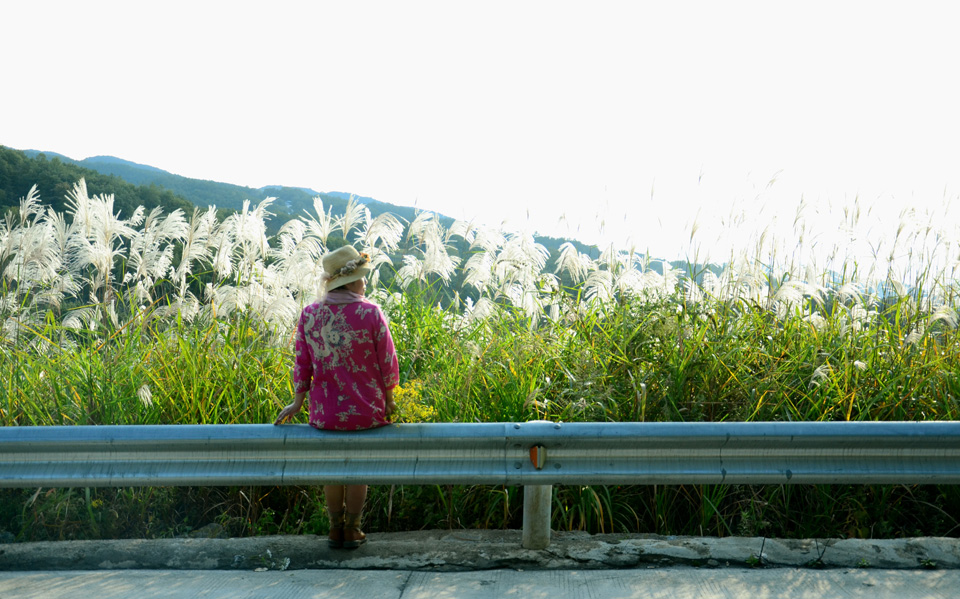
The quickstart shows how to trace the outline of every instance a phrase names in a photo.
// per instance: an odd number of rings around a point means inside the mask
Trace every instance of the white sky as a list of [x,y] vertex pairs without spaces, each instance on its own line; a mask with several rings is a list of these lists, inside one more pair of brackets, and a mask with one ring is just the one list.
[[[349,192],[498,225],[502,222],[601,243],[630,237],[640,250],[683,253],[695,217],[705,240],[728,236],[718,217],[758,202],[791,215],[801,196],[814,205],[860,201],[896,212],[905,205],[937,206],[960,193],[960,7],[952,2],[509,2],[206,2],[3,2],[0,8],[5,56],[0,97],[0,145],[54,151],[78,159],[105,153],[183,175],[256,187],[273,184]],[[825,217],[820,224],[830,231],[838,224]]]

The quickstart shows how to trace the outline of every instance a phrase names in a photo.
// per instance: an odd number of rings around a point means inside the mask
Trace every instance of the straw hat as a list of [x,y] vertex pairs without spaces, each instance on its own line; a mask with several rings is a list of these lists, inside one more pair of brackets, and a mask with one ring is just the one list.
[[329,291],[363,278],[371,272],[369,256],[365,253],[360,253],[353,246],[347,245],[325,254],[322,259],[322,265],[324,272],[323,277],[326,288]]

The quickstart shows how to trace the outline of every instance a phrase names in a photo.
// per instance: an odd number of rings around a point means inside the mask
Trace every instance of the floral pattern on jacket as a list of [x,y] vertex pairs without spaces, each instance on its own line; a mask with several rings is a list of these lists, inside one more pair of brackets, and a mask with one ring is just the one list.
[[296,358],[294,373],[294,391],[308,393],[309,423],[319,429],[358,430],[378,427],[390,423],[385,414],[386,390],[395,387],[399,382],[398,360],[386,318],[376,304],[364,299],[354,303],[330,305],[319,302],[311,304],[302,311],[298,325],[295,344]]

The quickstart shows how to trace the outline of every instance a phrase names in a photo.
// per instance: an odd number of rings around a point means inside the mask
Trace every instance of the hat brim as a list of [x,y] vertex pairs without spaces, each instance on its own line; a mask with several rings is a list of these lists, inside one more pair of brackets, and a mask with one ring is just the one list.
[[369,266],[365,265],[357,268],[355,272],[349,275],[339,277],[327,281],[326,284],[327,290],[330,291],[349,284],[365,277],[373,271]]

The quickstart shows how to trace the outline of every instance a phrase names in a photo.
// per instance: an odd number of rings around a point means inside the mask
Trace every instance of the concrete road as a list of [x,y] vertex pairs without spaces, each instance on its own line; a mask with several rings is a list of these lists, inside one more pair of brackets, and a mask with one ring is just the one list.
[[863,597],[871,599],[956,598],[960,593],[960,570],[801,569],[789,568],[749,569],[734,568],[646,567],[636,569],[526,571],[507,569],[465,572],[440,572],[377,570],[216,571],[126,570],[40,572],[0,572],[0,597],[5,599],[124,598],[245,599],[249,598],[294,599],[465,599],[500,597],[531,599],[585,598],[600,599],[661,598],[671,599],[784,598]]

